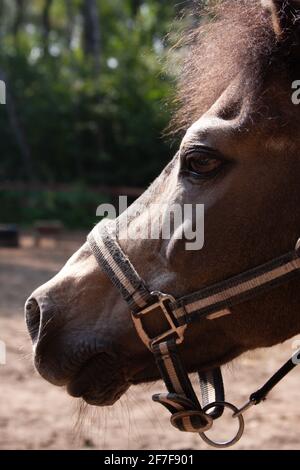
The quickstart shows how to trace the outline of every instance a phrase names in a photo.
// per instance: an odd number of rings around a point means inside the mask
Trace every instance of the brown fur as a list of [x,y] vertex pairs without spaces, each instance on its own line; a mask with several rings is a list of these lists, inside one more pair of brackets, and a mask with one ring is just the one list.
[[276,71],[277,79],[279,75],[297,79],[298,68],[294,62],[286,43],[279,41],[274,30],[271,16],[269,11],[261,7],[259,0],[224,0],[219,4],[207,10],[206,15],[214,17],[213,22],[206,22],[187,33],[180,43],[180,47],[186,48],[184,62],[180,75],[178,91],[178,109],[173,124],[176,130],[184,131],[197,119],[206,112],[235,78],[239,76],[241,84],[257,110],[259,103],[258,98],[269,85],[269,79]]
[[[299,190],[300,165],[299,108],[292,103],[291,81],[300,77],[296,42],[298,26],[288,22],[290,33],[279,37],[269,10],[263,9],[259,1],[225,0],[216,11],[214,23],[197,29],[188,36],[187,56],[180,86],[180,107],[177,117],[178,128],[184,129],[192,123],[182,142],[180,150],[169,165],[138,201],[146,207],[155,204],[154,223],[164,214],[163,204],[205,204],[205,244],[202,250],[188,252],[174,234],[168,240],[120,237],[121,246],[151,291],[167,292],[177,298],[266,262],[292,249],[300,235]],[[34,346],[35,364],[41,375],[54,384],[65,385],[73,396],[81,396],[90,404],[111,405],[132,384],[159,378],[153,357],[137,336],[127,305],[97,263],[86,243],[53,279],[36,290],[27,305],[27,322]],[[300,332],[299,304],[300,300],[299,278],[282,287],[232,309],[232,315],[210,322],[201,319],[186,331],[186,336],[180,350],[188,371],[211,368],[229,361],[243,352],[260,347],[271,346]],[[222,155],[227,163],[216,176],[195,179],[186,167],[187,151],[194,151],[200,145],[205,145],[218,156]],[[120,235],[129,225],[142,234],[149,217],[147,211],[136,211],[137,202],[119,217]],[[289,19],[296,3],[278,0],[272,5],[283,8]],[[155,317],[157,332],[165,331],[162,316]]]

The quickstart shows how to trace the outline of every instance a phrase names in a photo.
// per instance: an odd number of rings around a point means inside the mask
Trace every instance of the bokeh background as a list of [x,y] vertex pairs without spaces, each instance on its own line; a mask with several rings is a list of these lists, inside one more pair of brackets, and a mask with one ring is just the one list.
[[169,160],[176,146],[176,139],[164,136],[172,109],[177,57],[173,53],[173,67],[166,66],[167,51],[177,41],[182,24],[179,20],[182,8],[194,3],[201,7],[204,2],[165,0],[0,0],[0,77],[7,83],[7,106],[0,108],[0,124],[1,134],[0,201],[2,222],[21,222],[29,225],[37,219],[61,219],[68,228],[89,227],[93,220],[97,204],[116,195],[119,187],[130,187],[132,197],[138,195],[140,189],[148,185]]
[[[161,170],[176,151],[178,138],[166,130],[174,109],[175,85],[184,49],[176,47],[182,30],[197,21],[209,21],[209,17],[201,15],[206,1],[154,0],[0,0],[0,78],[7,84],[7,104],[0,106],[0,246],[0,340],[6,344],[6,365],[0,364],[0,449],[206,449],[197,436],[185,435],[175,431],[169,423],[168,413],[151,402],[151,394],[162,390],[160,383],[132,389],[112,410],[87,409],[67,396],[64,390],[49,385],[34,372],[31,359],[31,345],[23,322],[23,307],[26,297],[38,286],[53,276],[85,239],[88,230],[96,221],[96,208],[102,202],[114,202],[121,193],[135,199]],[[247,434],[236,449],[300,449],[298,426],[300,416],[298,379],[296,370],[272,395],[272,400],[249,414]],[[243,357],[225,370],[228,399],[239,404],[290,356],[293,346],[291,341],[270,351],[259,351]],[[189,14],[182,20],[182,7],[197,6],[198,15]],[[232,430],[226,422],[220,426],[224,437]]]

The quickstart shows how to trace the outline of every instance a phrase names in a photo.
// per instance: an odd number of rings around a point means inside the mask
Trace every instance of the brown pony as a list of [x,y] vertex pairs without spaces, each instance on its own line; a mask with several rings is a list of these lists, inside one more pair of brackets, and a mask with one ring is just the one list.
[[[127,210],[128,224],[140,237],[136,240],[120,236],[120,245],[151,290],[167,292],[177,298],[256,266],[293,249],[300,234],[300,164],[299,109],[292,101],[292,83],[300,77],[300,2],[289,0],[260,1],[256,0],[222,1],[214,14],[214,21],[207,26],[197,28],[186,38],[186,57],[179,89],[180,108],[175,119],[178,127],[185,132],[179,152],[142,197]],[[152,356],[137,335],[127,306],[112,283],[100,269],[86,242],[55,277],[32,294],[26,304],[26,320],[33,344],[35,365],[41,375],[54,385],[65,385],[72,396],[83,397],[89,404],[112,405],[133,384],[157,379],[159,375]],[[211,322],[200,320],[186,331],[186,342],[179,348],[188,371],[206,370],[225,363],[246,351],[279,343],[300,332],[299,304],[300,300],[299,280],[295,280],[260,297],[233,308],[233,314]],[[205,204],[205,243],[202,250],[186,251],[184,241],[177,238],[172,231],[170,238],[146,239],[142,235],[149,212],[135,213],[137,203],[146,206],[168,204]],[[120,216],[120,225],[125,231],[124,216]],[[160,214],[153,214],[154,224]]]

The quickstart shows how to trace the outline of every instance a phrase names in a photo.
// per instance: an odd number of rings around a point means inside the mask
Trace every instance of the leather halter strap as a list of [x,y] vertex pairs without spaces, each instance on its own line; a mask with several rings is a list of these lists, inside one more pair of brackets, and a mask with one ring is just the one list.
[[[188,432],[204,432],[212,426],[213,419],[219,418],[223,413],[224,407],[212,407],[209,413],[204,413],[201,408],[217,401],[224,402],[224,390],[221,370],[217,368],[206,372],[198,372],[202,400],[200,404],[185,368],[178,353],[177,346],[184,339],[183,335],[186,325],[179,326],[177,320],[170,307],[175,301],[173,297],[159,293],[150,292],[121,248],[116,239],[115,224],[101,223],[89,234],[88,241],[91,249],[100,266],[118,290],[129,306],[136,329],[141,339],[154,355],[157,366],[161,376],[165,383],[168,392],[154,395],[153,400],[165,406],[172,414],[171,422],[173,426],[180,430]],[[151,340],[143,327],[142,317],[161,308],[171,328]]]
[[[88,236],[88,241],[95,257],[112,282],[120,291],[124,299],[128,303],[141,338],[149,349],[155,344],[170,336],[175,338],[178,345],[183,341],[186,326],[202,317],[211,320],[231,314],[231,307],[250,300],[292,279],[298,275],[300,270],[300,243],[297,244],[296,249],[273,260],[216,284],[175,300],[172,296],[158,292],[150,292],[145,283],[121,248],[117,241],[115,230],[115,224],[98,224]],[[154,338],[149,338],[143,327],[143,317],[159,308],[163,311],[171,328],[166,332]]]
[[[199,373],[202,402],[199,402],[179,354],[177,346],[184,341],[184,332],[189,324],[200,319],[214,320],[225,315],[230,315],[232,307],[252,299],[296,277],[300,270],[300,243],[298,242],[295,250],[236,276],[178,299],[170,295],[159,292],[151,292],[117,242],[116,223],[106,221],[97,225],[89,235],[88,240],[91,250],[102,269],[120,292],[130,308],[137,332],[144,343],[153,354],[161,376],[165,383],[168,393],[154,395],[153,400],[164,405],[172,414],[171,423],[180,430],[188,432],[197,432],[208,441],[203,433],[211,427],[214,419],[220,418],[224,410],[224,389],[220,369]],[[150,313],[157,315],[163,314],[163,319],[168,326],[166,330],[150,337],[143,322]],[[275,380],[269,381],[258,395],[253,394],[243,410],[265,398],[266,393],[279,381],[275,373]],[[234,415],[239,417],[241,429],[243,425],[241,412],[229,404],[235,411]],[[279,380],[293,367],[287,367]]]

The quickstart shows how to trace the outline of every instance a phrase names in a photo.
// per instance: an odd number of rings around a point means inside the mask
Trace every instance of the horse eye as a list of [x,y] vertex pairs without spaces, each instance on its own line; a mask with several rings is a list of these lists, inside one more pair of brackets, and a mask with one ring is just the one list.
[[185,163],[185,169],[189,172],[199,176],[209,176],[216,173],[219,170],[223,163],[222,159],[217,158],[209,157],[211,156],[204,155],[198,152],[190,154],[186,156]]

